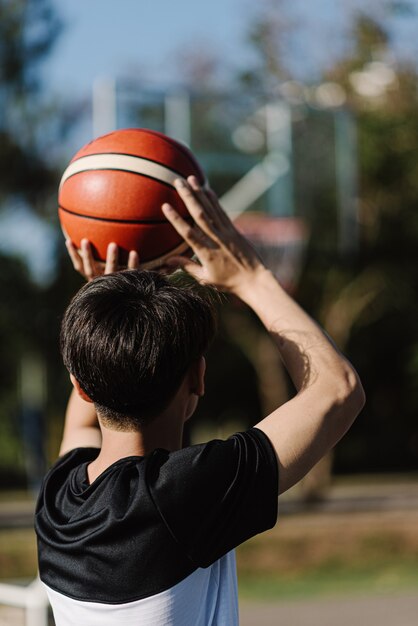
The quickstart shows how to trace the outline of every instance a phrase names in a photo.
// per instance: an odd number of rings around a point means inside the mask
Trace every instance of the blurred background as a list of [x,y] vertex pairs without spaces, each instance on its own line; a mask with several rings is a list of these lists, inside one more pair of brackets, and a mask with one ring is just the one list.
[[[162,131],[191,146],[225,206],[285,286],[325,328],[358,369],[369,400],[361,416],[333,454],[321,462],[304,481],[281,499],[281,523],[272,531],[247,543],[238,552],[244,623],[253,623],[334,624],[348,598],[352,621],[356,597],[360,620],[372,612],[401,626],[414,623],[401,611],[417,610],[418,502],[418,143],[418,1],[292,0],[217,0],[198,6],[189,0],[173,3],[34,0],[0,0],[0,362],[0,579],[26,581],[36,576],[35,544],[31,526],[33,503],[43,472],[56,458],[70,386],[58,352],[59,319],[71,296],[82,283],[67,258],[57,216],[57,190],[61,174],[75,151],[93,138],[115,128],[138,126]],[[273,346],[254,316],[232,299],[222,307],[220,333],[208,356],[207,393],[188,434],[193,442],[247,428],[294,393]],[[330,620],[311,609],[312,599],[332,598],[320,609],[337,611]]]

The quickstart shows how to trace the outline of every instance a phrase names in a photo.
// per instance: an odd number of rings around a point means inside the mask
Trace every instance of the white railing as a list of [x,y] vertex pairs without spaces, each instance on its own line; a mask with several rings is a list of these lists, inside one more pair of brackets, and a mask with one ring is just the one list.
[[38,577],[32,583],[25,587],[23,586],[0,583],[0,604],[22,608],[25,610],[25,626],[48,626],[48,610],[49,604],[46,592]]

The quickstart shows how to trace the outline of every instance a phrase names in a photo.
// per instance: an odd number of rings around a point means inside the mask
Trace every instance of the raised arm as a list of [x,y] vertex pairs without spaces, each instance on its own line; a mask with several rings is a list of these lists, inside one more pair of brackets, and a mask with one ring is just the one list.
[[320,328],[282,289],[270,272],[265,271],[250,285],[243,285],[237,293],[257,314],[274,339],[297,391],[295,397],[277,409],[256,426],[265,432],[273,444],[279,461],[279,491],[283,492],[300,480],[341,438],[349,428],[364,404],[364,393],[358,377],[353,367],[341,354]]
[[[63,435],[59,453],[61,456],[75,447],[101,447],[101,435],[94,404],[84,399],[82,391],[76,387],[71,392],[66,411]],[[66,246],[75,270],[89,281],[101,274],[114,272],[119,269],[118,260],[118,248],[116,244],[110,243],[107,250],[106,264],[102,265],[96,263],[93,257],[91,246],[87,239],[82,239],[80,252],[70,240],[66,240]],[[139,266],[139,260],[137,251],[130,251],[128,266],[131,270]]]
[[268,436],[276,452],[279,465],[279,491],[283,492],[300,480],[318,460],[332,448],[349,428],[364,404],[364,392],[355,370],[320,328],[282,288],[270,271],[266,269],[248,242],[240,235],[222,209],[213,193],[203,191],[194,178],[190,178],[186,186],[178,184],[177,189],[194,220],[194,226],[189,225],[170,205],[164,205],[163,210],[173,225],[194,250],[201,264],[179,257],[173,258],[172,263],[177,263],[202,283],[209,283],[224,291],[234,293],[254,310],[274,339],[287,369],[295,385],[297,392],[295,397],[280,407],[255,426]]
[[66,411],[63,435],[59,453],[60,456],[77,447],[101,447],[101,434],[94,405],[90,402],[83,400],[74,388],[70,395]]

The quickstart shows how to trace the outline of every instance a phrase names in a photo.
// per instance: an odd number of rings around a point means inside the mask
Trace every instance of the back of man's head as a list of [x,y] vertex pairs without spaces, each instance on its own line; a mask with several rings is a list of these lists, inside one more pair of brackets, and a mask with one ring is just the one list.
[[95,404],[98,412],[116,428],[127,429],[141,425],[164,410],[177,391],[188,369],[207,349],[215,330],[215,318],[212,300],[199,289],[181,286],[155,272],[132,270],[99,277],[82,287],[72,300],[65,313],[61,330],[61,349],[65,366],[77,380],[81,388]]

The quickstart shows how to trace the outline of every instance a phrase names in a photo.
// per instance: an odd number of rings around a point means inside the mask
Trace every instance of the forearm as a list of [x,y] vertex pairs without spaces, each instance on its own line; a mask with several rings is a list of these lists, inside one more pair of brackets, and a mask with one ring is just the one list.
[[67,407],[62,441],[60,451],[60,456],[74,447],[83,446],[100,446],[101,440],[101,434],[94,404],[83,400],[78,394],[74,388],[70,395]]
[[349,428],[363,406],[364,396],[362,386],[354,369],[315,322],[287,295],[267,269],[256,273],[251,282],[242,285],[237,295],[255,311],[271,334],[277,345],[285,365],[295,385],[297,393],[293,399],[279,407],[256,426],[268,436],[276,451],[279,467],[279,491],[283,492],[300,480],[341,438]]
[[322,377],[331,385],[333,380],[340,379],[341,384],[350,383],[350,376],[356,372],[318,325],[283,289],[271,273],[263,267],[253,274],[251,281],[243,281],[236,293],[240,298],[254,310],[271,335],[278,348],[285,366],[298,392],[315,383],[319,383]]

